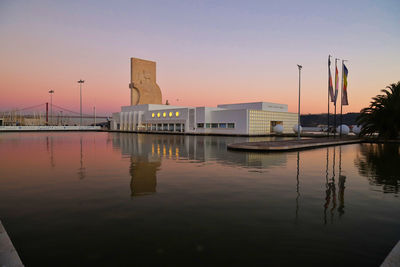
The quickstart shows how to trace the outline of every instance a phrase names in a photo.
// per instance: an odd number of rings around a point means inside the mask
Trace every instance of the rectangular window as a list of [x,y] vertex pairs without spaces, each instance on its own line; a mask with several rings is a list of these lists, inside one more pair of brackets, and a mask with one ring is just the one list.
[[197,126],[199,128],[204,128],[204,123],[198,123]]
[[235,128],[235,123],[228,123],[228,128]]
[[219,123],[219,128],[227,128],[227,124],[225,123]]
[[218,128],[218,123],[211,123],[211,128]]
[[206,128],[211,128],[211,124],[210,123],[206,123]]

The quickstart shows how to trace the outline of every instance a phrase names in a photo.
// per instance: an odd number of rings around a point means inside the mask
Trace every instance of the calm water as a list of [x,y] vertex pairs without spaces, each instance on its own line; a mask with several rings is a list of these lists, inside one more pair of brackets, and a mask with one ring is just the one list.
[[162,264],[167,265],[240,265],[260,264],[274,266],[308,265],[331,266],[378,266],[400,238],[400,150],[398,145],[351,145],[300,152],[272,154],[233,152],[226,150],[227,143],[246,141],[246,138],[157,135],[141,135],[120,133],[1,133],[0,138],[0,217],[23,261],[28,266],[122,266]]

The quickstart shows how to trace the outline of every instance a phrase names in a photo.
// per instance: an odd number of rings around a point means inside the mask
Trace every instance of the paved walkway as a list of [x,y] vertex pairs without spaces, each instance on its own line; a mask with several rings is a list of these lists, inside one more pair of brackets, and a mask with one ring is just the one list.
[[332,146],[349,144],[360,143],[363,141],[358,138],[348,137],[340,139],[341,138],[331,138],[318,138],[306,139],[294,140],[272,141],[250,142],[229,144],[227,149],[238,150],[265,151],[272,152],[286,151],[299,150],[309,149],[328,146]]
[[395,247],[394,247],[390,253],[386,258],[382,264],[381,267],[391,267],[400,266],[400,240]]
[[10,239],[1,222],[0,220],[0,266],[3,267],[17,267],[24,266],[21,261],[16,250],[15,249]]

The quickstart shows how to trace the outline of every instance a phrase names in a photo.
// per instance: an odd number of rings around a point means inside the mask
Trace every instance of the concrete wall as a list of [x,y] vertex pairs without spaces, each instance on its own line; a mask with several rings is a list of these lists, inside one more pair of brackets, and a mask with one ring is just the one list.
[[[205,121],[198,121],[195,123],[204,123],[204,127],[205,128],[196,128],[196,133],[213,134],[213,133],[218,134],[244,135],[248,134],[247,119],[247,110],[205,110],[206,120]],[[234,123],[236,128],[206,128],[206,123]]]
[[214,107],[197,107],[196,110],[196,123],[201,123],[212,122],[212,112],[215,111],[222,110],[222,109]]
[[286,104],[282,104],[266,102],[251,102],[253,103],[248,103],[228,104],[218,105],[219,108],[232,109],[243,109],[256,110],[260,110],[278,112],[286,112],[288,111],[288,107]]

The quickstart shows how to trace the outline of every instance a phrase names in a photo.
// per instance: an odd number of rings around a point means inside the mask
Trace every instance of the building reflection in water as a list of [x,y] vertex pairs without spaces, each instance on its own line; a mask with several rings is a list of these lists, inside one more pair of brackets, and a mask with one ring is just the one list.
[[370,184],[374,185],[381,186],[384,193],[393,193],[397,195],[399,194],[400,182],[400,173],[399,169],[400,163],[400,145],[387,143],[388,144],[363,144],[359,146],[360,149],[354,162],[360,174],[369,180]]
[[138,157],[132,156],[131,159],[130,171],[131,179],[130,188],[131,186],[131,196],[139,196],[144,195],[151,194],[156,192],[157,178],[157,172],[161,165],[161,160],[152,160],[152,158],[144,157]]
[[[344,200],[344,195],[346,176],[342,175],[341,158],[342,155],[341,146],[339,146],[339,157],[338,162],[339,160],[338,174],[339,178],[338,185],[338,196],[336,190],[336,152],[337,148],[333,146],[332,171],[332,176],[329,176],[329,148],[327,148],[326,153],[326,172],[325,180],[326,178],[325,189],[324,217],[324,224],[327,224],[328,220],[328,212],[329,214],[331,224],[334,222],[334,217],[336,209],[339,215],[339,219],[344,213],[344,207],[345,209]],[[339,201],[339,205],[337,202],[337,197]]]
[[157,178],[157,173],[161,166],[162,159],[171,159],[178,160],[182,163],[186,162],[191,163],[199,163],[214,162],[224,165],[231,165],[254,169],[261,172],[268,168],[278,166],[286,165],[287,157],[286,153],[275,154],[255,153],[244,153],[229,151],[227,153],[227,144],[235,142],[244,141],[244,138],[204,136],[172,135],[144,134],[122,133],[111,133],[111,139],[114,148],[120,150],[123,156],[130,158],[131,191],[132,196],[136,196],[148,194],[156,192]]

